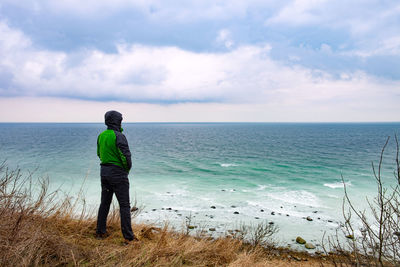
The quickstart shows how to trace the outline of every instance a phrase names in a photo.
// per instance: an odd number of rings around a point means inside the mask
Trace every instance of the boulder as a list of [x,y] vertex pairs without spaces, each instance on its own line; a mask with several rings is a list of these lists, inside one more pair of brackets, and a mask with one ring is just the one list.
[[209,228],[209,231],[216,231],[216,228]]
[[212,209],[216,209],[216,207],[214,206],[209,207]]
[[239,214],[239,212],[237,211],[235,211],[234,214]]
[[313,221],[313,219],[309,216],[305,219],[308,221]]
[[311,243],[306,243],[305,246],[305,248],[310,249],[315,249],[316,247]]
[[300,244],[306,244],[306,242],[302,237],[298,236],[296,239],[296,242]]

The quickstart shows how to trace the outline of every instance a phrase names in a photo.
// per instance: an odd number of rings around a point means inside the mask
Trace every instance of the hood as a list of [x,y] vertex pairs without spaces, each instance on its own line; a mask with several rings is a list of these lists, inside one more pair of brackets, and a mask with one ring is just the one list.
[[108,129],[120,131],[122,131],[121,126],[122,118],[122,114],[116,111],[112,110],[105,113],[105,123],[108,127]]

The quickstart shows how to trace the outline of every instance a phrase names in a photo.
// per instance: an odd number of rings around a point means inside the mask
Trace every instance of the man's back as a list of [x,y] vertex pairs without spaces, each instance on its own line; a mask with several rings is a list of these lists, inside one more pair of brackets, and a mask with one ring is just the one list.
[[122,130],[121,126],[122,116],[119,112],[113,111],[108,111],[105,116],[105,122],[108,128],[99,135],[97,141],[97,154],[101,161],[101,176],[108,176],[115,175],[119,173],[122,175],[128,174],[130,170],[132,165],[131,160],[131,154],[126,137],[122,134]]

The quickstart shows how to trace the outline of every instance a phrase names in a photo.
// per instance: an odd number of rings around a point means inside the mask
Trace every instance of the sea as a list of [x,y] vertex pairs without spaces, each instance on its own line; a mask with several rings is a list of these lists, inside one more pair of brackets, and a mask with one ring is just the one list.
[[[222,235],[243,225],[274,224],[279,230],[273,237],[278,244],[296,246],[295,239],[298,235],[317,245],[321,244],[322,237],[340,232],[343,219],[344,182],[354,206],[360,210],[368,210],[368,199],[373,201],[377,191],[372,165],[378,166],[381,152],[386,140],[390,138],[384,153],[381,174],[385,186],[390,188],[395,182],[394,176],[396,153],[395,134],[400,135],[400,123],[122,123],[132,153],[133,167],[129,175],[131,203],[141,210],[134,218],[134,222],[153,224],[160,227],[166,223],[179,231],[189,224],[198,227],[190,231],[216,229],[208,234],[215,236]],[[23,175],[32,175],[36,180],[42,177],[49,179],[50,190],[57,190],[74,198],[82,192],[88,210],[96,214],[100,199],[99,160],[96,153],[97,136],[107,127],[101,123],[0,123],[0,160],[10,169],[20,169]]]

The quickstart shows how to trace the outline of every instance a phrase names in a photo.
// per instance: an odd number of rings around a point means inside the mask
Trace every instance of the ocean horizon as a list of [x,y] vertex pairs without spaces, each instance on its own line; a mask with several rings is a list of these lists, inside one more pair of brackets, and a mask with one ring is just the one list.
[[[304,123],[272,122],[268,123],[254,122],[216,122],[208,123],[141,122],[137,123],[123,123],[123,128],[132,152],[133,168],[129,176],[131,198],[142,210],[134,221],[161,225],[167,221],[176,228],[181,227],[189,216],[193,225],[216,228],[212,235],[219,235],[242,224],[256,224],[262,222],[274,223],[280,230],[275,236],[280,243],[296,246],[292,239],[301,236],[318,244],[325,233],[332,234],[339,228],[342,222],[343,177],[354,204],[362,210],[366,207],[365,197],[371,199],[375,196],[376,190],[370,162],[378,163],[381,150],[387,139],[391,135],[384,157],[382,172],[386,186],[394,182],[393,176],[395,153],[394,135],[400,133],[400,122],[358,123]],[[50,189],[59,189],[73,196],[83,187],[84,196],[89,208],[95,212],[100,202],[99,160],[96,154],[96,137],[107,127],[102,123],[0,123],[0,161],[5,161],[10,169],[20,168],[25,174],[34,171],[34,177],[49,177]]]

